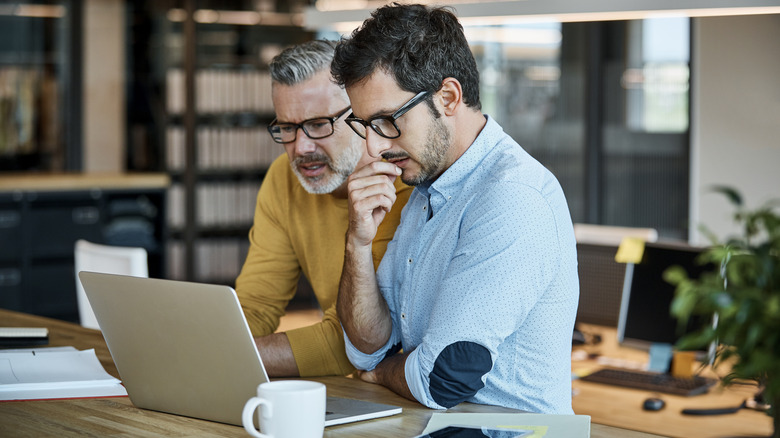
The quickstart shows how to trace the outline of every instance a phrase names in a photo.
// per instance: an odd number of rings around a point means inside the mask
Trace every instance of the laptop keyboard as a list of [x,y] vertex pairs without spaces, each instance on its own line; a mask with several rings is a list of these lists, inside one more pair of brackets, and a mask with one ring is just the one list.
[[642,371],[604,368],[581,378],[582,381],[600,383],[636,389],[686,396],[700,395],[708,392],[710,386],[716,384],[715,380],[698,376],[688,377],[677,377],[667,374],[662,374]]

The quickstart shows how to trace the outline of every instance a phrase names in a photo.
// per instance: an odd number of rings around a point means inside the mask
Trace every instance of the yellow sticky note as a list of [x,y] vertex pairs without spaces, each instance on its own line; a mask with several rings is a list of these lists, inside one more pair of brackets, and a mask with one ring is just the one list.
[[632,263],[637,264],[641,262],[645,246],[644,240],[633,237],[626,237],[622,239],[615,256],[615,261],[619,263]]
[[529,430],[533,432],[531,435],[527,435],[528,438],[544,438],[548,431],[549,426],[539,425],[500,425],[496,427],[510,429]]

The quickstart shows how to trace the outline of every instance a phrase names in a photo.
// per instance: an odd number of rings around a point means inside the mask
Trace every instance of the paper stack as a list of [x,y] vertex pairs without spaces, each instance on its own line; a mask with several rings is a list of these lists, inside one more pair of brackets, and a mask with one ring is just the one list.
[[127,396],[127,392],[119,380],[113,377],[106,372],[97,358],[94,350],[79,351],[72,347],[23,349],[11,350],[0,350],[0,401],[42,399],[79,398]]

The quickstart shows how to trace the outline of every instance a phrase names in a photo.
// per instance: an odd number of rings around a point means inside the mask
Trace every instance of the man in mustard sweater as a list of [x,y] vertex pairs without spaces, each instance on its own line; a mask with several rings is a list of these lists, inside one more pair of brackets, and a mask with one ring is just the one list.
[[[344,121],[351,107],[346,92],[332,81],[330,68],[335,42],[312,41],[285,50],[271,61],[272,98],[277,118],[269,125],[269,133],[287,154],[277,158],[269,168],[258,195],[253,226],[249,234],[250,246],[247,258],[236,282],[237,293],[267,371],[272,376],[346,375],[354,370],[346,355],[341,327],[335,307],[344,255],[344,240],[348,225],[347,179],[353,170],[376,160],[367,154],[364,140],[353,134]],[[274,333],[289,301],[294,297],[301,272],[309,280],[324,315],[322,321],[310,326],[281,333]],[[412,190],[398,179],[395,183],[397,199],[373,242],[373,257],[376,269],[400,219],[401,210]]]

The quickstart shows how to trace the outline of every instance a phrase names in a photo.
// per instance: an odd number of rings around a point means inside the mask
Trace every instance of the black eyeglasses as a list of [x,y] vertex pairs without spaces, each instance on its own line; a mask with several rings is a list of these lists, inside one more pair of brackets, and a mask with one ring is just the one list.
[[294,142],[297,137],[297,132],[300,127],[306,136],[312,139],[319,139],[327,137],[334,133],[334,123],[348,111],[352,106],[348,106],[333,117],[319,117],[305,120],[299,124],[293,123],[278,123],[275,118],[267,128],[274,141],[283,144]]
[[379,135],[385,138],[391,139],[398,138],[401,134],[400,130],[396,124],[395,121],[421,102],[425,100],[431,93],[427,91],[422,91],[409,100],[390,116],[377,116],[372,118],[367,121],[356,117],[352,114],[344,120],[351,127],[354,132],[362,138],[366,139],[368,125]]

